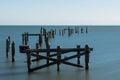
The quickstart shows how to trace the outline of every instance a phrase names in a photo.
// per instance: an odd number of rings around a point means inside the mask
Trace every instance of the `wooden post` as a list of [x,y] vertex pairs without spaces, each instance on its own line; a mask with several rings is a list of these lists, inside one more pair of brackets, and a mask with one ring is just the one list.
[[9,47],[10,49],[10,42],[11,44],[10,36],[8,36]]
[[15,54],[15,45],[14,40],[11,45],[13,47],[11,48],[12,54],[12,62],[15,62],[15,58],[14,60]]
[[27,64],[28,72],[31,72],[31,67],[30,69],[31,65],[31,56],[30,52],[27,52]]
[[77,28],[75,26],[75,33],[77,33]]
[[46,29],[44,29],[44,34],[45,40],[47,36]]
[[60,46],[57,46],[57,71],[60,71],[60,66],[59,68],[61,57],[61,55]]
[[81,33],[83,33],[83,28],[81,28]]
[[24,45],[25,40],[25,36],[23,32],[22,37],[22,44]]
[[26,34],[26,39],[28,45],[29,39],[28,33],[29,35],[28,31]]
[[56,31],[52,30],[52,38],[54,38],[55,32]]
[[6,56],[8,59],[9,47],[9,41],[10,40],[6,39]]
[[42,35],[40,33],[39,38],[39,44],[41,47],[42,41]]
[[[47,57],[49,58],[50,56],[50,44],[48,44],[47,49],[48,50],[47,53]],[[49,63],[49,59],[48,59],[47,60],[47,66]]]
[[77,60],[77,64],[81,65],[80,64],[80,45],[77,45],[77,50],[78,48],[77,55],[78,55]]
[[[39,49],[39,45],[40,44],[36,43],[36,49]],[[38,62],[39,58],[39,57],[37,56],[36,58]],[[37,52],[37,55],[39,55],[39,52]]]
[[25,31],[25,45],[27,45],[27,33]]
[[90,49],[88,45],[85,45],[85,69],[88,70],[89,68],[89,57]]
[[70,31],[70,27],[68,27],[68,34],[69,38],[71,34]]

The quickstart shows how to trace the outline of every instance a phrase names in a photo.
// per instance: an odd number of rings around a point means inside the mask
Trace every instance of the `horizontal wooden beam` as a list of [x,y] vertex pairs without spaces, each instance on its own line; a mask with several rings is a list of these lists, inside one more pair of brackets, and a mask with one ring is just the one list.
[[[27,49],[26,52],[49,52],[47,51],[52,52],[57,52],[59,50],[56,48],[52,48],[54,49]],[[81,51],[85,51],[85,48],[79,48],[81,49],[73,48],[62,48],[60,49],[61,53],[68,52],[72,52]],[[94,48],[90,48],[90,51],[94,50],[92,49]]]

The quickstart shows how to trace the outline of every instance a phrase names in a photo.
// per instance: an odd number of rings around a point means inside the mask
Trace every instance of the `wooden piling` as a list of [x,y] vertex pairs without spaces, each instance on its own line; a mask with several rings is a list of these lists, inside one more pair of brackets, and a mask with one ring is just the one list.
[[15,62],[15,45],[14,40],[11,45],[11,49],[12,57],[12,62]]
[[10,40],[6,39],[6,56],[8,59],[9,47],[9,41]]
[[60,67],[59,64],[60,66],[61,55],[60,46],[57,46],[57,71],[60,71]]
[[25,36],[23,32],[22,37],[22,44],[24,45],[25,40]]
[[31,56],[30,52],[27,52],[27,64],[28,72],[31,72]]
[[80,65],[80,45],[77,45],[77,50],[78,48],[77,55],[77,64]]
[[25,34],[25,45],[27,45],[27,33],[25,32],[24,36]]
[[47,47],[48,51],[47,52],[47,59],[48,57],[46,64],[47,62],[48,67],[49,66],[49,62],[50,54],[50,44],[48,44]]
[[10,36],[8,36],[9,47],[10,49],[10,42],[11,44]]
[[39,38],[39,44],[41,47],[42,43],[42,35],[40,33]]
[[90,49],[88,45],[85,45],[85,69],[88,70],[89,68],[89,57]]
[[29,39],[28,35],[29,33],[27,31],[26,36],[26,40],[28,44]]
[[83,28],[81,28],[81,33],[83,33]]
[[[39,49],[39,45],[40,44],[36,43],[36,49]],[[38,62],[39,58],[39,57],[37,56],[36,59]],[[35,52],[38,53],[36,54],[39,55],[39,52]]]

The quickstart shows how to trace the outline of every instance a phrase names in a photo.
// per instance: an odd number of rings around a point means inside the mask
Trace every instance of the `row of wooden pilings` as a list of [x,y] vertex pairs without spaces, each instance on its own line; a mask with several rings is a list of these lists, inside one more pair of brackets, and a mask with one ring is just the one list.
[[[29,40],[29,36],[38,36],[38,41],[39,45],[42,45],[43,40],[43,36],[45,36],[44,40],[45,39],[46,39],[47,36],[49,40],[50,39],[53,38],[54,39],[57,32],[57,30],[55,29],[50,29],[48,32],[45,28],[41,28],[40,31],[40,33],[36,34],[29,34],[28,32],[24,32],[22,35],[22,44],[24,45],[28,45]],[[78,33],[78,35],[81,30],[81,33],[85,33],[84,32],[88,33],[88,29],[86,26],[85,32],[83,28],[75,27],[75,29],[69,27],[67,28],[65,30],[65,28],[61,30],[60,28],[59,31],[59,35],[61,36],[62,35],[63,36],[66,32],[67,30],[69,38],[73,33]]]
[[82,28],[78,27],[75,27],[75,29],[73,28],[67,27],[69,28],[59,29],[59,34],[60,36],[64,36],[67,30],[69,38],[73,33],[79,34],[80,32],[81,34],[86,33],[87,35],[88,31],[88,30],[87,26],[85,29],[81,27]]
[[24,32],[22,35],[22,44],[24,45],[28,45],[29,40],[29,36],[38,36],[38,43],[41,47],[43,40],[43,35],[45,40],[46,40],[46,38],[50,39],[55,37],[56,33],[56,29],[51,29],[48,31],[47,32],[45,28],[41,28],[40,31],[40,33],[36,34],[29,34],[28,32]]
[[11,50],[12,62],[15,62],[15,42],[13,40],[11,44],[10,37],[9,35],[8,38],[6,40],[6,58],[8,58],[10,53],[10,48]]

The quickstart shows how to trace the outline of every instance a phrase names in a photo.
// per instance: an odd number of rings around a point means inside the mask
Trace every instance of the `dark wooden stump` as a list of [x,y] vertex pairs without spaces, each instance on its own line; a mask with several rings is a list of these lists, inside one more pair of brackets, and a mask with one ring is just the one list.
[[12,49],[11,47],[12,55],[12,62],[15,62],[15,45],[14,40],[11,45]]
[[89,68],[89,57],[90,49],[88,45],[85,45],[85,69],[88,70]]

